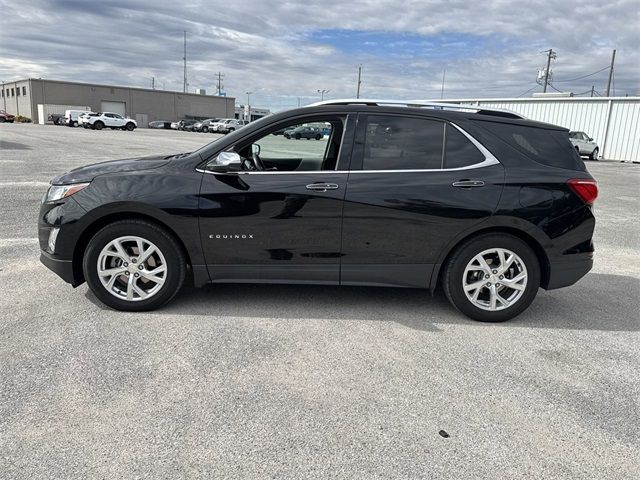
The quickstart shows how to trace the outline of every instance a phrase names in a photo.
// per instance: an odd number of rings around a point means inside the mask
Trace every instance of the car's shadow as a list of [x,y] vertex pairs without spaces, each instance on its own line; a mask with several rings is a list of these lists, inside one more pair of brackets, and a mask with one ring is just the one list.
[[[228,284],[215,284],[199,289],[185,287],[168,305],[150,314],[157,315],[182,315],[297,319],[301,321],[333,319],[395,322],[417,330],[438,331],[437,324],[462,324],[472,322],[452,307],[440,290],[432,297],[426,290],[416,289],[295,285]],[[640,331],[640,279],[633,277],[592,273],[572,287],[551,291],[540,290],[536,299],[527,311],[511,321],[496,325],[508,325],[512,327],[573,329],[582,330]],[[106,308],[87,290],[87,297],[102,308]],[[496,324],[473,322],[473,325],[491,327]]]

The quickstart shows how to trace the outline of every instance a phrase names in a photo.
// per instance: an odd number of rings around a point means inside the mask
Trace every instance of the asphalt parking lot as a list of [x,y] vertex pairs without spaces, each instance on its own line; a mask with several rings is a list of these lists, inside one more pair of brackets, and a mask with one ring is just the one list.
[[599,182],[601,195],[597,202],[596,261],[594,270],[572,288],[541,292],[528,312],[507,323],[492,325],[469,321],[453,310],[440,292],[434,298],[419,290],[308,286],[218,285],[196,290],[186,287],[171,304],[159,311],[139,314],[116,312],[103,307],[83,285],[74,290],[39,263],[36,222],[40,199],[51,177],[80,165],[111,158],[189,151],[216,137],[210,134],[158,130],[98,131],[49,126],[0,124],[0,451],[0,478],[390,478],[567,478],[639,478],[640,462],[640,165],[590,161],[587,166]]

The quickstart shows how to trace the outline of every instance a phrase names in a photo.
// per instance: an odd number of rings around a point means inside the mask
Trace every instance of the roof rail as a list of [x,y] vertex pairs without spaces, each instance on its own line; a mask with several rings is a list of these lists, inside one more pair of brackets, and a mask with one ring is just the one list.
[[342,99],[328,100],[314,103],[307,106],[338,105],[351,105],[358,104],[362,105],[379,106],[389,105],[390,106],[401,106],[417,108],[428,108],[440,110],[446,110],[468,112],[505,117],[510,118],[522,119],[527,118],[520,114],[506,109],[490,108],[472,105],[465,105],[450,103],[436,102],[425,100],[397,100],[375,99],[366,99],[352,98],[350,99]]

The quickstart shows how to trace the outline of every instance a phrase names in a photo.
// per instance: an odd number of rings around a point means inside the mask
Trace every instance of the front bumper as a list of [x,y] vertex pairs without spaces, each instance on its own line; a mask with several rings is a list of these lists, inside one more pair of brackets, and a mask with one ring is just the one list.
[[44,251],[41,251],[40,260],[45,266],[55,273],[66,282],[71,284],[75,287],[79,284],[75,278],[73,266],[73,262],[70,260],[66,260],[54,258],[52,255]]

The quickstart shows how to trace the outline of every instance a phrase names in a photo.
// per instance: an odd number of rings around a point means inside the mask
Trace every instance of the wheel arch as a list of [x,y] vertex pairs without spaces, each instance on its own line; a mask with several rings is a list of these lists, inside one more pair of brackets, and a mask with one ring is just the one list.
[[181,238],[170,226],[153,216],[148,214],[131,211],[123,211],[110,213],[95,219],[83,230],[76,243],[74,248],[72,265],[76,286],[85,281],[82,269],[82,264],[84,253],[88,244],[91,239],[99,230],[112,223],[122,220],[142,220],[153,224],[165,230],[172,236],[183,252],[189,266],[193,265],[190,254]]
[[549,259],[542,245],[539,240],[529,233],[519,229],[507,226],[489,226],[466,234],[453,243],[448,249],[439,262],[434,267],[431,278],[430,287],[430,291],[433,292],[442,279],[442,266],[446,264],[457,248],[472,237],[490,233],[502,233],[509,234],[520,239],[529,245],[534,252],[539,262],[541,275],[541,287],[545,289],[548,284],[550,275],[550,264]]

